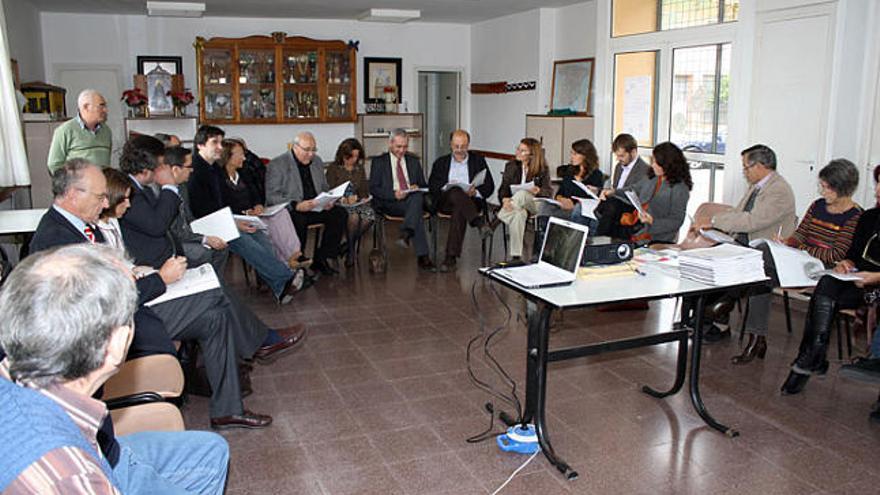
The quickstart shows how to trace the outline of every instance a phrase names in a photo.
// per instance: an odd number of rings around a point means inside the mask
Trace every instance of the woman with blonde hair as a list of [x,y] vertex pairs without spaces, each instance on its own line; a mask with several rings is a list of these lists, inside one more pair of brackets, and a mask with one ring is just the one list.
[[549,174],[541,144],[537,139],[527,137],[521,140],[516,150],[516,159],[506,163],[497,197],[501,200],[501,208],[491,226],[496,227],[499,221],[508,225],[510,257],[514,260],[521,260],[525,228],[528,216],[537,214],[536,197],[550,197],[552,192]]

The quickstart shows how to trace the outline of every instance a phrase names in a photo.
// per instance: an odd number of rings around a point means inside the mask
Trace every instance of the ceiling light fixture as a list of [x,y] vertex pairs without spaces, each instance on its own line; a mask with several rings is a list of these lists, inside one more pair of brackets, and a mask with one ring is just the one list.
[[151,1],[146,2],[148,16],[161,17],[202,17],[206,7],[205,3],[189,2],[173,2]]
[[373,8],[366,11],[359,16],[360,21],[379,22],[404,23],[413,20],[419,19],[421,15],[420,10],[414,9],[410,10],[400,9],[381,9]]

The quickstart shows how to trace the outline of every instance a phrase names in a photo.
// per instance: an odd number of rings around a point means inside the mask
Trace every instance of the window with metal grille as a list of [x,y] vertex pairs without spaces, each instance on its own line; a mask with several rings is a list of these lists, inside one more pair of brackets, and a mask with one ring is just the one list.
[[670,116],[670,140],[686,151],[721,154],[726,150],[731,48],[730,43],[673,49],[673,67],[672,96]]
[[739,12],[740,0],[613,0],[612,17],[612,36],[614,37],[699,26],[737,21]]

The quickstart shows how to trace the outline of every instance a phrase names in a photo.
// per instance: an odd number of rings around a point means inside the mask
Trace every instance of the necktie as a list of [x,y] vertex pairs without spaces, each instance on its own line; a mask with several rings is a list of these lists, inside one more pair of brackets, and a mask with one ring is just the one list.
[[[749,196],[744,206],[743,211],[746,212],[750,212],[753,208],[756,201],[756,198],[759,192],[759,188],[755,187]],[[735,238],[740,244],[747,245],[749,241],[748,234],[740,233],[735,236]]]
[[94,232],[91,226],[87,224],[84,228],[84,233],[86,237],[91,243],[95,243],[96,239]]
[[401,161],[398,157],[397,162],[396,171],[397,177],[399,184],[399,190],[404,190],[408,189],[408,185],[404,171],[402,165]]

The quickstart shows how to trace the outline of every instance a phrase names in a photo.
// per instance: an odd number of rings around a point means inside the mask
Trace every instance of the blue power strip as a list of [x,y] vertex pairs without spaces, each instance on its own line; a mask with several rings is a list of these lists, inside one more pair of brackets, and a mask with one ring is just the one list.
[[534,426],[535,425],[529,424],[524,427],[521,425],[515,425],[508,428],[507,432],[496,437],[497,444],[502,451],[524,454],[532,454],[538,451],[540,448]]

